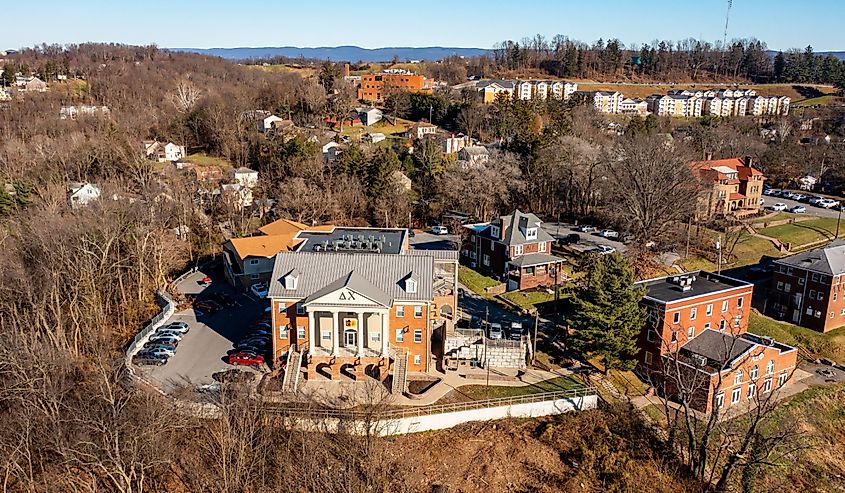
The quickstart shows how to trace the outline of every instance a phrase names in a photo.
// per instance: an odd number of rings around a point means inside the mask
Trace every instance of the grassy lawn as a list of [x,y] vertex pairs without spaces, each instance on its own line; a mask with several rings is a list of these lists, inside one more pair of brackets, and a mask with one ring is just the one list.
[[796,223],[788,224],[761,229],[758,233],[776,238],[783,242],[791,243],[793,247],[824,240],[830,240],[834,239],[837,223],[837,219],[833,218],[820,218]]
[[801,100],[795,102],[791,105],[799,107],[804,106],[827,105],[835,103],[841,99],[833,95],[825,95],[819,97]]
[[[531,310],[536,305],[547,302],[554,301],[554,294],[550,294],[543,289],[541,290],[519,291],[508,292],[501,295],[501,296],[509,301],[518,305],[526,310]],[[560,291],[564,290],[561,286]]]
[[782,220],[793,219],[799,220],[802,219],[794,214],[784,212],[779,212],[770,217],[762,218],[755,219],[752,223],[754,225],[761,225],[765,223],[769,223]]
[[196,153],[188,156],[185,160],[198,166],[218,166],[224,171],[233,168],[232,164],[227,160],[222,158],[210,156],[204,153]]
[[474,292],[483,296],[487,296],[484,289],[499,284],[499,282],[476,271],[462,265],[459,268],[459,282]]
[[732,251],[733,258],[729,260],[732,266],[739,266],[757,263],[763,255],[776,257],[780,255],[779,251],[775,248],[771,241],[761,238],[753,236],[747,233],[743,232]]
[[788,323],[780,322],[752,312],[749,321],[749,332],[773,338],[780,342],[791,345],[800,345],[820,357],[826,357],[836,360],[842,360],[845,355],[845,327],[834,330],[824,334]]
[[397,118],[392,126],[387,120],[380,121],[373,125],[369,126],[344,127],[340,135],[348,136],[353,140],[359,140],[364,133],[383,133],[389,140],[392,135],[404,133],[413,122]]
[[470,385],[458,387],[439,400],[437,404],[461,402],[528,395],[540,393],[575,389],[584,387],[583,383],[571,377],[565,376],[523,386],[500,386],[492,385],[488,387],[484,385]]

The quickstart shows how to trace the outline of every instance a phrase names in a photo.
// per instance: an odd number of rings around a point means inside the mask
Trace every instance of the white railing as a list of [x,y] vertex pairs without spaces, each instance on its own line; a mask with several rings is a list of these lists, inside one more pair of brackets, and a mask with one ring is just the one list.
[[376,418],[381,419],[397,419],[480,409],[560,400],[565,399],[573,399],[596,395],[595,387],[586,386],[580,388],[558,391],[529,394],[519,396],[498,398],[445,404],[435,404],[424,406],[367,411],[335,409],[324,408],[320,409],[289,406],[265,406],[265,411],[270,413],[318,419],[323,418],[333,418],[355,420]]

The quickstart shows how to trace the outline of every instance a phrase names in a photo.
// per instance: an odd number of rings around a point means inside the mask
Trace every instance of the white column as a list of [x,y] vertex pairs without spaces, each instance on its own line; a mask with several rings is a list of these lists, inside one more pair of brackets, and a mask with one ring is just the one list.
[[389,339],[389,309],[381,313],[382,329],[382,338],[381,336],[382,344],[382,348],[381,352],[383,357],[387,357],[389,353],[388,349]]
[[333,336],[332,335],[333,346],[332,355],[339,355],[340,343],[340,339],[339,335],[340,329],[340,315],[338,311],[333,311],[332,314]]
[[356,312],[355,316],[356,318],[357,342],[357,355],[361,358],[364,354],[364,329],[363,325],[364,313],[362,312]]
[[320,331],[316,321],[316,313],[308,310],[308,340],[309,354],[312,355],[315,353],[316,342],[320,336]]

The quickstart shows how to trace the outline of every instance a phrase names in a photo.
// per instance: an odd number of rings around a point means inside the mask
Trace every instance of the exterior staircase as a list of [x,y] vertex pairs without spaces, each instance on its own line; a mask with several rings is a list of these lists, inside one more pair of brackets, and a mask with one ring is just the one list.
[[282,390],[285,392],[295,393],[297,389],[301,373],[300,368],[301,368],[303,353],[297,350],[296,346],[291,346],[288,352],[284,375],[282,385]]
[[401,350],[394,350],[394,363],[392,384],[391,389],[391,393],[405,393],[407,389],[407,363],[408,355],[407,351]]

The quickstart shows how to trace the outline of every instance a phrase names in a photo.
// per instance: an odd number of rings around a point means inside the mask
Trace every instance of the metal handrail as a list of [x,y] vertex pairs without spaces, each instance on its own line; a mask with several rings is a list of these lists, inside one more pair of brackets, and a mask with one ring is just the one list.
[[331,409],[313,409],[297,407],[279,406],[265,407],[265,411],[277,414],[292,416],[319,418],[359,419],[366,418],[393,419],[446,413],[512,405],[550,401],[566,398],[575,398],[596,395],[596,389],[590,385],[581,388],[524,395],[445,404],[437,404],[399,409],[379,410],[371,412],[355,410]]

